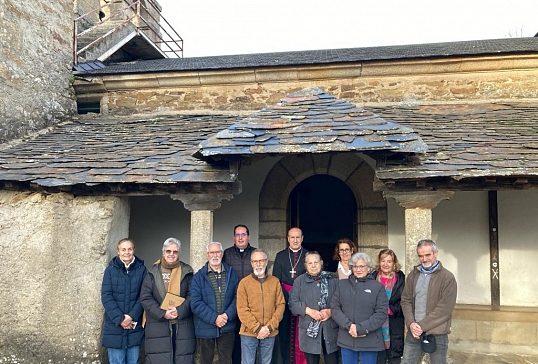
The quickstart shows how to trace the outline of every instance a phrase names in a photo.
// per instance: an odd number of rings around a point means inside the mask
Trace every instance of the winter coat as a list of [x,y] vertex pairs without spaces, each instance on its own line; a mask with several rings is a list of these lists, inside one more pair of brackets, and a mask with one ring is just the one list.
[[[403,312],[401,308],[401,297],[405,283],[405,274],[401,271],[396,272],[397,279],[392,291],[389,301],[389,307],[393,314],[389,316],[390,347],[390,358],[398,358],[403,355],[404,339],[404,319]],[[372,274],[376,280],[378,272],[377,271]]]
[[252,273],[253,271],[252,266],[250,262],[251,255],[255,248],[248,244],[244,251],[242,256],[238,248],[234,245],[226,249],[225,250],[223,256],[223,262],[231,266],[237,275],[239,280]]
[[[440,263],[437,269],[432,273],[428,287],[427,298],[426,317],[418,323],[423,331],[428,334],[437,335],[449,334],[451,331],[451,316],[456,302],[457,294],[457,284],[454,275],[449,271]],[[421,273],[418,269],[419,265],[416,265],[408,275],[402,295],[401,304],[407,327],[414,322],[415,299],[415,293],[417,281]]]
[[[217,303],[215,291],[209,276],[210,272],[209,263],[206,263],[194,276],[191,285],[191,309],[194,315],[195,334],[197,338],[217,338],[223,333],[236,331],[237,320],[236,301],[236,292],[238,284],[238,278],[235,272],[230,266],[223,262],[223,269],[226,273],[222,311],[217,313]],[[223,327],[219,328],[214,324],[217,317],[220,313],[225,313],[228,317],[228,321]]]
[[[144,339],[144,330],[141,324],[143,309],[140,300],[140,292],[143,280],[146,274],[146,268],[143,261],[136,257],[127,271],[125,265],[117,255],[110,262],[104,273],[101,291],[101,300],[105,310],[101,344],[106,348],[125,349],[140,345]],[[126,330],[120,325],[124,318],[124,314],[129,315],[133,321],[138,322],[135,328]]]
[[190,309],[190,290],[193,273],[192,267],[186,263],[180,262],[182,271],[180,281],[180,294],[185,300],[180,306],[176,307],[178,315],[176,327],[176,350],[174,358],[171,339],[172,335],[172,323],[164,317],[166,311],[160,308],[165,295],[165,291],[159,262],[149,269],[141,289],[141,302],[146,314],[145,332],[146,336],[145,346],[146,364],[193,364],[196,344],[192,313]]
[[[338,326],[331,317],[322,323],[317,338],[309,337],[306,333],[308,327],[312,319],[306,312],[306,307],[317,310],[321,309],[319,306],[321,290],[321,286],[307,274],[301,274],[294,282],[290,295],[289,306],[290,310],[293,315],[299,316],[299,347],[304,352],[314,354],[321,354],[322,350],[322,339],[324,339],[326,347],[327,353],[331,353],[338,350],[337,342]],[[325,308],[329,308],[330,300],[336,289],[338,279],[331,275],[328,281],[328,301]]]
[[[388,315],[388,299],[383,285],[375,280],[369,275],[363,278],[356,278],[353,274],[347,279],[339,280],[338,287],[334,295],[331,300],[331,311],[333,320],[339,325],[338,342],[339,346],[355,351],[379,351],[384,350],[383,338],[381,328]],[[349,330],[352,324],[356,324],[358,337],[354,338],[349,334]]]

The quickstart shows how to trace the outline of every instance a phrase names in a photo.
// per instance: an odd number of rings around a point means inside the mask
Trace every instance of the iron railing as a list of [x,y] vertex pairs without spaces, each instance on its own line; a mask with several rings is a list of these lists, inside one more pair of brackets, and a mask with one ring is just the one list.
[[[93,46],[107,38],[121,28],[126,26],[130,23],[136,27],[137,34],[144,33],[160,50],[167,57],[183,57],[183,40],[181,37],[164,17],[162,17],[160,11],[151,0],[146,1],[142,0],[115,0],[103,5],[84,14],[78,17],[74,21],[73,54],[74,65],[78,65],[79,57]],[[78,49],[80,38],[86,35],[90,35],[97,29],[107,27],[113,24],[115,26],[80,49]],[[150,8],[143,4],[149,4]],[[107,17],[105,12],[110,13]]]

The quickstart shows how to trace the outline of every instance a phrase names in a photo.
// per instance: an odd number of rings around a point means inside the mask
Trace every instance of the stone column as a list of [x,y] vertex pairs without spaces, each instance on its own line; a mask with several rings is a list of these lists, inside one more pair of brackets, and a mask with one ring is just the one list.
[[233,194],[223,193],[186,193],[186,194],[171,195],[172,199],[182,201],[186,209],[191,212],[190,249],[190,264],[195,271],[201,268],[207,260],[206,253],[206,245],[211,242],[213,238],[213,211],[220,208],[222,200],[229,200],[233,198]]
[[384,198],[394,198],[401,206],[405,208],[405,249],[406,253],[405,260],[405,269],[408,274],[414,265],[418,264],[418,259],[416,249],[417,242],[422,239],[431,239],[432,233],[432,209],[442,200],[452,198],[454,191],[424,192],[421,191],[417,192],[384,192]]

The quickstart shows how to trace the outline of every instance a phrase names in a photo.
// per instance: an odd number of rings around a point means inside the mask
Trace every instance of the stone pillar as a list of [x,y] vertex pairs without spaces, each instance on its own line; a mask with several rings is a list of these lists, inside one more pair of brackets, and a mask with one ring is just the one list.
[[422,239],[431,239],[432,233],[432,209],[442,200],[452,198],[454,191],[441,191],[437,192],[423,191],[417,192],[384,192],[384,198],[394,198],[401,206],[405,208],[405,249],[406,253],[405,260],[405,270],[408,274],[414,265],[418,264],[418,259],[416,249],[417,242]]
[[190,250],[190,264],[193,268],[196,271],[202,267],[206,262],[207,258],[205,253],[207,244],[213,240],[213,211],[209,210],[200,210],[196,211],[191,211]]
[[[172,199],[182,201],[186,209],[191,212],[190,251],[189,261],[192,268],[196,271],[202,267],[207,260],[206,253],[206,245],[211,242],[213,238],[213,211],[220,208],[222,200],[229,200],[233,197],[235,193],[186,193],[184,194],[171,195]],[[240,193],[240,185],[237,184],[235,192]]]

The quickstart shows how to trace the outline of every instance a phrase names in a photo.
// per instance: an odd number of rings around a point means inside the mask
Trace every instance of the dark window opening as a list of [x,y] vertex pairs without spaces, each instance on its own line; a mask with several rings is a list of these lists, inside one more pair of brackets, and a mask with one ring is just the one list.
[[80,114],[84,114],[93,113],[100,114],[101,108],[100,101],[95,101],[97,102],[77,102],[77,113]]

